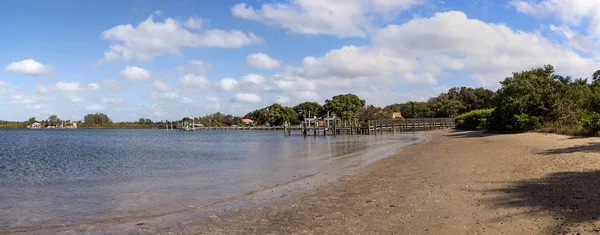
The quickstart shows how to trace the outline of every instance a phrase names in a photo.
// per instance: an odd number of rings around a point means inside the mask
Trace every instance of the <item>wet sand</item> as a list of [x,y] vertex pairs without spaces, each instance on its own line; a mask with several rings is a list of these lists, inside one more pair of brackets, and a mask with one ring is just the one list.
[[551,233],[568,234],[600,233],[600,138],[576,138],[558,135],[533,133],[502,135],[490,135],[479,132],[449,131],[427,132],[431,139],[428,143],[408,147],[401,152],[373,163],[346,176],[313,190],[274,204],[221,217],[215,217],[199,224],[184,227],[171,231],[175,234],[380,234],[545,234]]

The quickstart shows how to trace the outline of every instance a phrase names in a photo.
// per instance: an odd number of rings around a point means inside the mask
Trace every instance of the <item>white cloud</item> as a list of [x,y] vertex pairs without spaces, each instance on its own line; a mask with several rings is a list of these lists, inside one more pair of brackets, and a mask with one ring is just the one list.
[[9,97],[10,103],[15,104],[31,104],[38,103],[44,101],[45,101],[47,102],[51,100],[43,99],[41,97],[33,96],[29,96],[21,94],[14,94]]
[[166,83],[159,80],[155,80],[152,84],[152,87],[156,90],[160,92],[169,92],[174,90],[170,85],[166,84]]
[[76,103],[81,102],[85,102],[86,100],[86,99],[80,96],[74,95],[71,95],[67,96],[70,101]]
[[124,25],[119,25],[102,32],[102,38],[113,42],[105,53],[103,58],[99,62],[113,61],[118,60],[137,60],[144,61],[151,60],[155,57],[164,54],[181,55],[181,48],[188,47],[192,48],[203,47],[238,48],[253,44],[262,43],[262,39],[251,32],[247,33],[235,30],[224,30],[216,29],[204,30],[201,32],[191,32],[181,26],[181,24],[172,18],[168,18],[163,22],[154,22],[151,16],[136,26],[130,24]]
[[286,96],[278,96],[276,100],[276,103],[282,104],[286,104],[290,102],[290,97]]
[[91,92],[97,91],[100,89],[100,85],[96,83],[91,83],[87,84],[78,82],[66,82],[59,81],[55,85],[47,86],[38,84],[36,88],[36,92],[40,94],[55,94],[61,92],[68,93]]
[[539,17],[553,17],[569,25],[580,25],[585,19],[589,20],[588,25],[588,31],[600,37],[600,15],[597,13],[600,12],[600,1],[572,0],[539,0],[531,1],[513,0],[509,3],[514,6],[519,12],[533,15]]
[[179,103],[186,104],[192,104],[196,102],[192,99],[188,97],[182,97],[179,99]]
[[424,0],[333,0],[325,1],[303,0],[295,0],[285,3],[272,3],[263,4],[260,9],[256,9],[243,3],[234,5],[231,10],[233,15],[240,18],[257,21],[270,25],[276,25],[292,32],[300,34],[317,35],[323,34],[340,36],[341,37],[361,37],[365,36],[365,29],[371,26],[371,14],[383,14],[389,12],[395,12],[407,9],[425,2]]
[[375,48],[389,48],[401,53],[402,57],[410,59],[419,58],[423,71],[434,75],[443,70],[461,70],[473,74],[477,73],[482,74],[492,73],[505,75],[497,78],[499,81],[513,72],[540,66],[544,64],[551,64],[557,67],[559,71],[567,72],[576,76],[586,76],[600,65],[596,61],[581,56],[567,48],[562,47],[536,33],[515,31],[504,25],[487,23],[474,19],[469,19],[463,12],[445,12],[436,14],[430,18],[424,18],[414,19],[402,25],[391,25],[377,31],[373,39]]
[[178,72],[186,74],[203,74],[209,69],[212,67],[212,64],[204,62],[205,61],[199,60],[191,60],[190,62],[189,60],[189,65],[183,66],[179,66],[175,68]]
[[49,65],[44,65],[32,59],[27,59],[17,62],[13,62],[7,65],[4,69],[5,72],[20,73],[22,73],[28,75],[43,75],[48,74],[51,68]]
[[44,110],[48,108],[49,107],[45,104],[37,104],[33,105],[29,105],[28,108],[34,110]]
[[204,90],[210,87],[211,86],[211,82],[203,76],[191,74],[187,74],[179,79],[179,88],[185,91],[191,92],[195,91]]
[[0,94],[7,94],[17,92],[18,88],[8,83],[1,80],[0,81]]
[[142,68],[134,66],[126,66],[125,71],[124,69],[121,73],[120,71],[120,77],[127,80],[132,81],[138,82],[147,80],[151,77],[151,73],[148,71]]
[[153,100],[168,100],[173,101],[179,99],[179,94],[176,92],[175,91],[163,92],[152,91],[150,94],[150,98]]
[[101,100],[101,102],[111,104],[120,104],[124,103],[124,99],[116,97],[102,97]]
[[102,80],[98,83],[102,86],[109,88],[113,90],[119,90],[121,89],[121,85],[120,85],[119,81],[115,80],[107,79],[106,80]]
[[242,103],[259,103],[262,101],[261,97],[255,94],[251,93],[237,93],[234,98],[235,101]]
[[238,86],[238,81],[232,78],[224,78],[217,82],[216,81],[214,86],[218,89],[222,91],[231,91],[235,90]]
[[595,46],[593,40],[573,30],[568,26],[560,26],[550,25],[549,28],[550,30],[559,34],[565,38],[568,46],[583,51],[589,50]]
[[246,83],[259,85],[264,83],[265,81],[264,77],[260,75],[256,74],[247,74],[249,75],[242,76],[241,79],[242,82],[246,82]]
[[105,109],[105,107],[99,104],[93,104],[86,107],[87,112],[88,111],[104,111]]
[[255,54],[248,55],[246,59],[248,65],[252,67],[268,70],[279,68],[281,66],[281,62],[272,58],[268,55],[263,53],[253,53]]
[[193,16],[194,17],[189,17],[187,21],[184,24],[185,27],[192,29],[201,29],[203,26],[203,19],[199,17]]

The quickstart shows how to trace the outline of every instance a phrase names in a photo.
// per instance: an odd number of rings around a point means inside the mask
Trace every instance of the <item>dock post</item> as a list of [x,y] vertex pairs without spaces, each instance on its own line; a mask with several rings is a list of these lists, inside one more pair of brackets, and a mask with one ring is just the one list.
[[303,121],[302,126],[302,134],[305,138],[306,137],[306,133],[307,135],[306,130],[306,121]]
[[333,122],[333,132],[334,138],[337,134],[337,130],[336,128],[337,124],[337,120],[334,119]]

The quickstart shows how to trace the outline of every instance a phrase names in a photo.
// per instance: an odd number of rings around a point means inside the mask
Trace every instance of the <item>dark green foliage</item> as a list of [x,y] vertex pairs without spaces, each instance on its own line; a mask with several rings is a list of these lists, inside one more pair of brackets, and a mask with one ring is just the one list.
[[488,120],[491,116],[494,109],[484,109],[482,110],[474,110],[460,115],[456,117],[455,121],[457,128],[468,129],[483,129],[487,128],[487,124]]
[[349,120],[354,118],[358,118],[361,108],[363,108],[366,102],[357,96],[353,94],[342,94],[333,97],[325,101],[325,105],[323,107],[325,112],[329,112],[330,116],[335,116],[341,119],[345,120]]
[[410,102],[399,104],[393,104],[385,107],[386,110],[390,110],[392,112],[400,112],[404,118],[417,118],[432,117],[433,113],[430,109],[430,105],[426,102],[418,102],[410,101]]
[[97,113],[93,114],[88,114],[85,116],[84,117],[84,122],[87,124],[101,124],[99,125],[106,124],[111,124],[112,122],[112,121],[106,114],[100,113]]
[[277,126],[281,125],[285,122],[292,122],[298,120],[298,115],[294,109],[289,107],[278,104],[273,104],[273,105],[251,112],[245,115],[244,118],[249,118],[255,121],[255,123],[259,125],[263,125],[267,124],[271,126]]
[[319,103],[315,102],[304,102],[293,107],[293,108],[298,115],[298,120],[304,120],[304,116],[309,117],[309,115],[312,117],[325,115],[327,115],[323,113],[323,108]]
[[510,124],[510,128],[506,129],[513,130],[534,130],[542,127],[540,120],[540,118],[535,116],[531,116],[527,114],[521,113],[523,114],[518,114],[514,115],[514,120],[512,124]]
[[366,106],[368,107],[362,107],[359,116],[359,121],[364,123],[365,122],[369,120],[386,119],[388,119],[392,117],[392,111],[388,109],[384,109],[371,105]]
[[594,112],[586,114],[583,118],[582,117],[581,123],[584,129],[586,129],[589,133],[587,134],[593,135],[597,135],[600,130],[600,114],[595,112]]

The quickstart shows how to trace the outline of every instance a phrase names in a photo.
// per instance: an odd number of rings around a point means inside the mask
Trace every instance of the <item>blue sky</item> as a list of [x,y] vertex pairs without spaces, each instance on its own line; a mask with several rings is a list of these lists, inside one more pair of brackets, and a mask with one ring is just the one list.
[[80,120],[87,113],[104,112],[116,121],[134,121],[141,117],[157,120],[172,120],[187,116],[199,116],[219,111],[239,115],[276,102],[291,106],[306,101],[316,101],[320,103],[336,94],[352,92],[365,99],[367,103],[381,106],[412,100],[424,100],[457,85],[498,89],[498,81],[514,72],[551,63],[559,73],[586,78],[600,67],[596,55],[600,33],[600,1],[539,0],[509,1],[474,0],[451,1],[433,0],[311,0],[267,1],[220,0],[190,1],[103,1],[99,2],[65,1],[8,1],[0,3],[0,105],[0,120],[23,120],[33,116],[43,120],[54,113],[63,119]]

